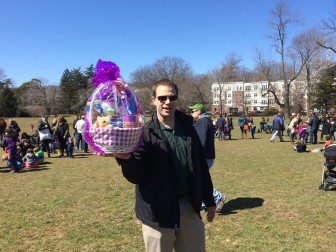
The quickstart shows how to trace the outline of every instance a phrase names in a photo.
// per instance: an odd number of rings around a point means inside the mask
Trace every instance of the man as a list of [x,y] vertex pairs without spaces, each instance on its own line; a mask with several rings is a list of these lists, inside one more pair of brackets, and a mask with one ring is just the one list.
[[75,139],[76,137],[75,150],[79,151],[79,143],[81,143],[81,148],[86,154],[88,151],[88,146],[84,139],[83,140],[83,135],[85,132],[85,124],[84,117],[82,114],[81,119],[77,120],[77,121],[75,124],[74,129],[76,130]]
[[201,251],[205,251],[205,240],[204,225],[200,217],[201,202],[204,201],[207,209],[207,219],[211,222],[215,215],[215,202],[212,194],[213,188],[211,179],[201,143],[192,123],[192,118],[177,110],[178,88],[174,83],[168,80],[161,80],[154,85],[152,100],[156,107],[156,111],[150,121],[146,123],[142,147],[136,152],[132,154],[114,155],[121,166],[125,178],[136,185],[136,215],[142,222],[142,228],[146,251]]
[[[215,151],[214,138],[215,130],[210,117],[205,113],[205,107],[201,104],[196,104],[188,108],[192,111],[192,116],[194,120],[195,124],[194,125],[203,147],[204,153],[209,169],[213,166],[214,161],[215,157]],[[216,205],[216,211],[219,212],[222,210],[226,196],[223,195],[214,188],[213,191],[213,195],[215,199]],[[202,207],[206,207],[203,205],[202,203]],[[223,116],[221,115],[220,119]]]
[[220,115],[216,122],[216,126],[218,130],[218,141],[222,141],[223,139],[223,134],[226,123],[225,119],[223,117],[221,113]]
[[317,113],[311,113],[311,117],[309,119],[308,124],[310,127],[310,144],[317,144],[317,135],[319,127],[319,119],[316,114]]
[[273,124],[273,134],[270,140],[272,142],[274,142],[275,137],[278,136],[280,140],[280,142],[284,142],[282,135],[282,131],[284,128],[284,123],[283,118],[282,118],[280,113],[279,112],[275,118],[274,117]]

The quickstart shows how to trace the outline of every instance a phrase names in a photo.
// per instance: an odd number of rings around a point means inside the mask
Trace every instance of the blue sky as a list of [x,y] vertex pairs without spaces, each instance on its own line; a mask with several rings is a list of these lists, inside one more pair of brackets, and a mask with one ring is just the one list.
[[[11,79],[18,85],[35,77],[48,79],[50,83],[58,83],[63,72],[67,68],[79,67],[84,68],[100,59],[113,61],[118,64],[121,69],[121,73],[128,81],[130,73],[140,66],[153,63],[156,59],[166,56],[178,56],[190,63],[195,73],[205,73],[220,64],[228,53],[235,52],[243,56],[243,64],[250,68],[254,66],[253,54],[256,47],[269,51],[270,41],[265,37],[269,30],[270,11],[280,1],[266,0],[231,0],[210,0],[206,1],[192,0],[172,0],[168,1],[148,0],[123,0],[119,1],[55,0],[0,0],[0,66]],[[332,0],[294,0],[286,1],[291,9],[299,11],[305,23],[295,27],[291,32],[293,34],[310,26],[319,24],[323,18],[328,18],[330,11],[335,10],[336,2]]]

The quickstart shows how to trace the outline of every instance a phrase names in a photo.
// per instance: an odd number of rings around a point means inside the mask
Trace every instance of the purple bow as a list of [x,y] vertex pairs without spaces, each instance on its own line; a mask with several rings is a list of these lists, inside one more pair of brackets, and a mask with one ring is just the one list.
[[94,87],[98,87],[100,84],[110,80],[112,81],[117,79],[121,77],[120,74],[120,70],[118,66],[114,63],[109,61],[105,61],[99,60],[97,63],[94,75],[92,79],[92,84]]

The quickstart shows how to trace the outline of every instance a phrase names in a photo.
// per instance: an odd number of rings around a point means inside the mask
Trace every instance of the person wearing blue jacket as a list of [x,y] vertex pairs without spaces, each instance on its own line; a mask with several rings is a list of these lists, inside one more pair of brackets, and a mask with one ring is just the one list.
[[244,126],[246,123],[246,118],[244,114],[239,117],[237,122],[239,127],[240,127],[241,132],[242,136],[242,140],[244,138],[246,138],[246,129],[245,131]]
[[274,142],[275,137],[278,136],[280,140],[280,142],[284,142],[282,135],[282,131],[283,131],[285,127],[284,126],[284,122],[282,117],[280,113],[278,113],[278,114],[273,120],[273,134],[270,140],[272,142]]

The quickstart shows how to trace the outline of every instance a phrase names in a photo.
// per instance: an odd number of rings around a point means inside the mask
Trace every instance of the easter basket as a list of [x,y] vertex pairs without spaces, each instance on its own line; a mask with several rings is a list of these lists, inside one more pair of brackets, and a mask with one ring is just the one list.
[[106,62],[99,60],[97,64],[92,83],[96,88],[88,100],[86,105],[85,114],[85,129],[84,138],[91,147],[92,150],[101,154],[120,154],[131,153],[139,149],[142,143],[145,118],[143,115],[141,107],[137,97],[129,87],[123,80],[120,75],[118,66],[112,62]]

